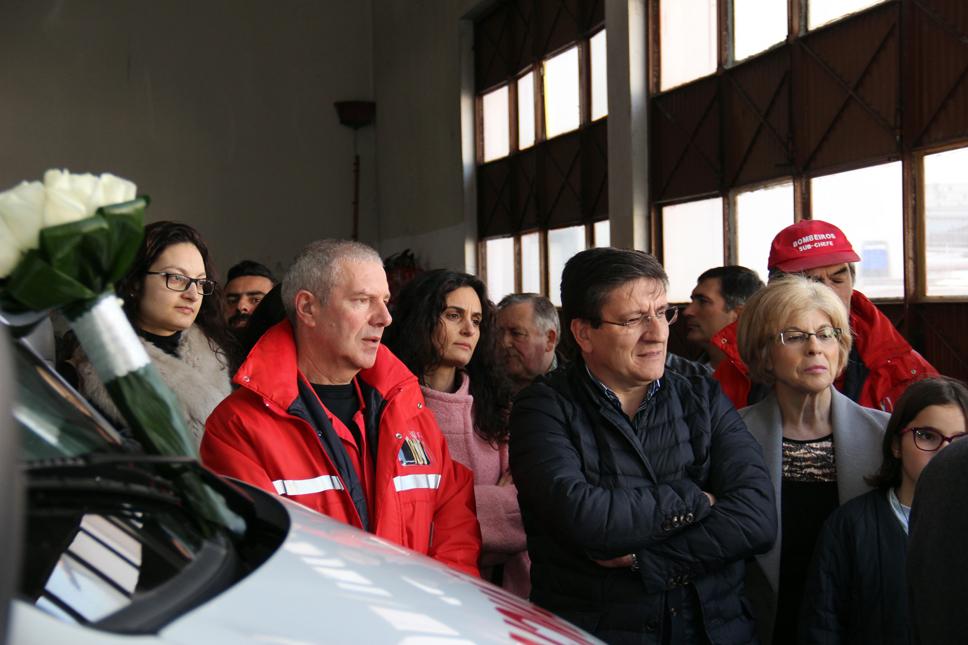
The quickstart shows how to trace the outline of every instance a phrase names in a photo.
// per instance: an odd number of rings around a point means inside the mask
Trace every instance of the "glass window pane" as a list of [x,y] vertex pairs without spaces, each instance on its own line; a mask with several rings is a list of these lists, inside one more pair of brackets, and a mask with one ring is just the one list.
[[737,255],[738,263],[757,272],[762,280],[766,283],[768,274],[767,267],[769,253],[773,238],[780,230],[794,223],[794,202],[792,181],[738,193],[736,197]]
[[787,35],[787,3],[783,1],[764,2],[763,0],[733,0],[733,58],[738,61],[763,51],[785,40]]
[[863,260],[857,264],[857,277],[855,288],[870,298],[898,298],[903,296],[903,243],[901,162],[895,162],[811,179],[812,218],[831,222],[842,229],[855,251]]
[[578,128],[580,121],[579,92],[578,47],[573,47],[544,61],[544,93],[546,137],[550,138]]
[[536,232],[527,234],[521,236],[520,248],[521,250],[521,270],[522,292],[541,293],[541,289],[540,242],[540,234]]
[[483,115],[484,145],[484,162],[506,156],[509,152],[509,124],[508,91],[507,85],[483,95],[482,105]]
[[600,248],[602,247],[610,247],[610,225],[609,220],[603,220],[594,223],[594,246]]
[[884,1],[885,0],[808,0],[808,29],[813,29],[852,13],[859,11]]
[[518,149],[524,149],[533,145],[535,140],[534,81],[534,75],[532,71],[517,80],[518,126]]
[[602,30],[590,39],[591,109],[591,120],[595,120],[608,115],[607,99],[607,65],[606,42],[606,31]]
[[514,242],[512,237],[487,240],[485,244],[486,279],[488,294],[492,301],[497,302],[506,295],[515,291],[514,284]]
[[717,0],[660,0],[660,89],[665,90],[715,72],[717,65]]
[[560,289],[561,275],[565,264],[573,255],[585,249],[585,226],[576,226],[567,228],[548,230],[548,253],[550,282],[550,292],[548,296],[556,306],[561,306]]
[[968,296],[968,176],[964,170],[968,165],[968,147],[955,150],[924,156],[924,194],[925,241],[926,294],[930,296]]
[[661,211],[662,222],[664,266],[670,281],[668,297],[670,302],[687,302],[700,274],[710,268],[723,265],[723,205],[720,197],[677,205],[663,207]]

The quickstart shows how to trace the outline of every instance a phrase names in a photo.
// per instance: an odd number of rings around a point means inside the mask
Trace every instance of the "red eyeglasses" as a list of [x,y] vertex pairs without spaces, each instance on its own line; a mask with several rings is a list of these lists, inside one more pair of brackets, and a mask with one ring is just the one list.
[[963,432],[950,436],[946,436],[937,429],[929,426],[923,427],[909,427],[900,431],[899,436],[902,436],[907,433],[913,433],[913,437],[915,445],[918,449],[928,452],[933,452],[939,450],[945,443],[949,443],[966,436],[968,432]]

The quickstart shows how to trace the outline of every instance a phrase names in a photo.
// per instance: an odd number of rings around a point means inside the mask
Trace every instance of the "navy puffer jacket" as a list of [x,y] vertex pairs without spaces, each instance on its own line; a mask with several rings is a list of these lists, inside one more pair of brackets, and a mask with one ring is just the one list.
[[895,515],[884,491],[874,490],[847,502],[834,511],[827,520],[819,536],[810,573],[805,583],[799,640],[802,645],[865,645],[871,643],[882,645],[907,645],[912,642],[908,605],[908,592],[905,571],[907,543],[907,535]]
[[[713,644],[755,642],[754,627],[743,592],[744,560],[771,547],[778,529],[772,487],[759,446],[713,379],[701,376],[686,377],[666,371],[659,388],[631,422],[601,391],[580,360],[528,386],[517,398],[511,416],[510,457],[532,560],[532,600],[612,643],[661,643],[665,607],[678,606],[678,624],[686,627],[676,638],[704,632]],[[593,561],[615,558],[635,552],[641,571],[600,566]],[[703,490],[716,496],[712,508]]]

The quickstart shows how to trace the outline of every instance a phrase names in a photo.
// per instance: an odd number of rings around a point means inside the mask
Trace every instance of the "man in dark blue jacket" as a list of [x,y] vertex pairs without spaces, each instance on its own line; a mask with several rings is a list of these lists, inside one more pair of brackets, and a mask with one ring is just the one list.
[[580,360],[539,380],[518,396],[511,417],[511,469],[517,486],[532,564],[532,600],[611,643],[755,643],[754,626],[743,594],[744,560],[769,549],[775,539],[777,523],[771,483],[759,447],[713,379],[665,372],[666,344],[678,311],[667,304],[667,275],[654,257],[643,252],[602,248],[583,251],[567,262],[562,278],[562,314],[580,350]]

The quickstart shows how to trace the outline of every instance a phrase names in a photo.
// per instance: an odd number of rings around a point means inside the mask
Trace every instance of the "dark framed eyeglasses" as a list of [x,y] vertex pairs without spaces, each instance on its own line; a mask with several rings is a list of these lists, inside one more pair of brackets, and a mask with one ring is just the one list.
[[814,332],[808,332],[794,328],[783,330],[778,333],[778,339],[781,344],[788,345],[802,345],[808,342],[811,337],[815,337],[822,344],[828,344],[837,341],[841,336],[843,332],[841,328],[826,326],[818,329]]
[[950,443],[966,436],[968,432],[963,432],[950,436],[946,436],[937,429],[929,426],[922,427],[909,427],[900,431],[899,436],[902,436],[907,433],[912,433],[915,446],[919,449],[926,452],[934,452],[938,450],[946,443]]
[[611,325],[623,327],[629,330],[633,330],[643,328],[654,320],[659,323],[669,325],[673,324],[678,319],[679,307],[671,306],[655,310],[653,315],[644,314],[630,318],[624,321],[612,321],[601,319],[597,322]]
[[145,275],[159,275],[165,277],[165,283],[167,288],[173,291],[180,292],[185,292],[195,283],[198,292],[206,296],[214,294],[216,282],[209,279],[201,279],[193,278],[177,273],[147,271]]

